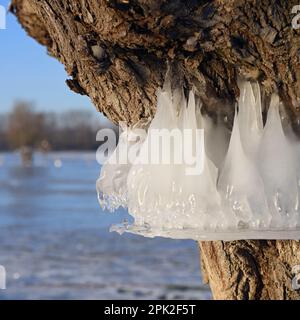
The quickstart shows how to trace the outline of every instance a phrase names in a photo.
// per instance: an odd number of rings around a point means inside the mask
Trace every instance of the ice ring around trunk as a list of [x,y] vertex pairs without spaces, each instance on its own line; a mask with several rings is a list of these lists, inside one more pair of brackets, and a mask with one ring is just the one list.
[[299,144],[292,139],[283,128],[280,113],[283,109],[277,94],[272,95],[265,123],[263,125],[260,89],[259,84],[243,81],[239,83],[241,93],[236,109],[232,132],[228,130],[222,121],[213,121],[202,113],[200,102],[191,90],[187,99],[181,89],[172,91],[168,84],[158,92],[157,111],[145,134],[136,142],[132,142],[132,135],[137,132],[128,127],[127,135],[121,136],[116,152],[127,152],[129,147],[136,147],[131,162],[122,165],[108,161],[103,165],[100,178],[97,183],[98,194],[102,195],[99,203],[112,211],[120,205],[126,207],[134,220],[133,225],[125,224],[111,227],[111,231],[128,232],[150,237],[159,236],[180,239],[211,240],[268,239],[300,239],[299,186]]

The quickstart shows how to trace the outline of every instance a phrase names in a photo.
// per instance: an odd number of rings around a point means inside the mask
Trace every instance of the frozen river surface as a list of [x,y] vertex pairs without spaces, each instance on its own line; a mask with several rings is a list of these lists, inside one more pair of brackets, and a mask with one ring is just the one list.
[[123,221],[127,216],[125,211],[112,214],[102,212],[97,202],[95,183],[100,169],[95,159],[94,153],[53,153],[47,156],[36,155],[34,168],[21,168],[17,154],[0,154],[0,265],[5,267],[7,275],[7,290],[0,290],[0,299],[209,299],[210,294],[206,286],[201,283],[197,244],[192,241],[179,241],[160,238],[152,239],[126,234],[121,236],[115,233],[109,233],[109,225]]

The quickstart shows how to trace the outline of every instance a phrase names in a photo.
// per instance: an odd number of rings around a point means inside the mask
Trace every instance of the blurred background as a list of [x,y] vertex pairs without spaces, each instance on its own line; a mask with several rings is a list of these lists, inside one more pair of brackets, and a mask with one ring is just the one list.
[[[97,201],[95,183],[100,171],[100,166],[96,161],[95,151],[99,146],[96,141],[96,132],[103,127],[113,126],[95,110],[88,98],[73,94],[64,82],[67,76],[62,65],[46,54],[46,50],[26,35],[10,13],[6,22],[6,30],[0,30],[0,215],[0,264],[6,268],[7,276],[6,290],[0,290],[0,299],[207,299],[211,297],[207,287],[201,283],[198,248],[194,241],[179,241],[160,238],[149,239],[127,234],[121,236],[108,230],[110,225],[121,222],[129,216],[124,209],[112,214],[101,211]],[[7,8],[10,1],[0,1]]]

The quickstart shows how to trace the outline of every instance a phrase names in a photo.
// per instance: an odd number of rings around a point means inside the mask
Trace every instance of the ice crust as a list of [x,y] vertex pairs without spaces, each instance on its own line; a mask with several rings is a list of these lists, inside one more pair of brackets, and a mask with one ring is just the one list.
[[[240,80],[240,95],[231,134],[221,121],[214,122],[201,112],[201,104],[195,97],[194,91],[190,91],[187,100],[181,90],[171,91],[169,84],[158,92],[157,111],[147,131],[147,135],[134,143],[135,129],[128,129],[121,135],[115,153],[125,153],[127,148],[134,145],[136,149],[136,155],[132,164],[112,164],[109,160],[102,168],[100,177],[97,182],[98,197],[101,206],[112,211],[121,206],[126,207],[135,220],[133,225],[126,224],[112,227],[113,231],[134,233],[150,237],[159,236],[175,238],[202,240],[274,239],[300,239],[299,190],[299,174],[296,150],[300,148],[296,142],[292,143],[283,130],[279,109],[280,102],[278,95],[273,94],[269,108],[265,125],[263,125],[260,89],[258,84]],[[157,129],[176,130],[181,133],[186,129],[191,129],[193,139],[188,142],[192,150],[200,149],[203,162],[202,174],[192,175],[187,174],[188,165],[184,163],[173,163],[165,164],[161,161],[155,164],[144,162],[144,157],[148,154]],[[176,147],[185,153],[185,144],[179,146],[171,145],[169,158],[174,159]],[[196,139],[197,129],[204,129],[203,143]]]

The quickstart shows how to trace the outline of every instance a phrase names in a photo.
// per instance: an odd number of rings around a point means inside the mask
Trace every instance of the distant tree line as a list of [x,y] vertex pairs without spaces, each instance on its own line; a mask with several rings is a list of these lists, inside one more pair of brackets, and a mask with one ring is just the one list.
[[[31,104],[24,102],[20,102],[15,104],[12,111],[8,114],[0,115],[0,151],[5,151],[18,149],[27,146],[39,151],[64,150],[96,150],[99,146],[99,142],[96,141],[96,133],[100,128],[109,126],[108,122],[102,124],[98,117],[97,120],[89,111],[73,110],[64,112],[54,113],[36,111]],[[112,125],[110,126],[115,130],[118,130]]]

